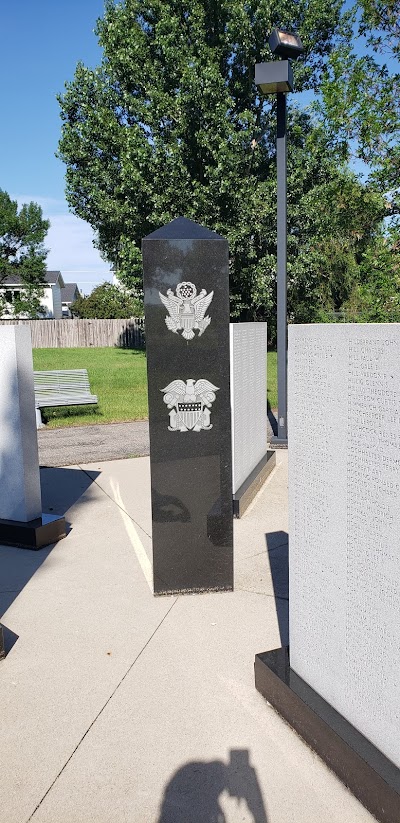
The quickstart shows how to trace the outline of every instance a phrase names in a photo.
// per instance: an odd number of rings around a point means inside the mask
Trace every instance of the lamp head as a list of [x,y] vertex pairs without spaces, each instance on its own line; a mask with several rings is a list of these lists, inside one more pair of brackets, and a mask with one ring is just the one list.
[[278,29],[274,29],[271,34],[268,41],[272,53],[288,59],[296,59],[305,51],[301,40],[298,35]]

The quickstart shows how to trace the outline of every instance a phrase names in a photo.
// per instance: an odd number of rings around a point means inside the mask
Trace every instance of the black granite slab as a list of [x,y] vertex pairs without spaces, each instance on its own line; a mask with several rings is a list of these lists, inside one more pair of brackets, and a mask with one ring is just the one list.
[[392,762],[290,668],[289,647],[284,647],[255,656],[255,684],[257,689],[351,791],[360,802],[382,823],[400,823],[400,769]]
[[179,218],[143,240],[144,294],[145,301],[152,495],[154,589],[156,594],[218,590],[231,590],[233,586],[232,468],[229,371],[229,291],[228,243],[218,235],[184,218]]
[[242,517],[271,472],[276,464],[276,456],[274,450],[268,450],[264,456],[237,491],[233,495],[233,509],[234,517],[238,518]]
[[56,542],[66,536],[66,524],[64,516],[46,514],[42,514],[40,518],[26,522],[15,521],[0,519],[0,544],[13,546],[35,550],[39,549]]

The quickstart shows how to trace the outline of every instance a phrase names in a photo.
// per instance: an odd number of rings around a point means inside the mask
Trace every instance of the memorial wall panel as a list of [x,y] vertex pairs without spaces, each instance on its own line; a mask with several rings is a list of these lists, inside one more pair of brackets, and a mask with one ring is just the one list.
[[247,322],[230,324],[231,348],[231,390],[233,465],[233,492],[235,493],[246,480],[267,452],[267,373],[266,369],[267,353],[267,324],[259,322]]
[[400,324],[357,324],[289,326],[288,390],[290,553],[290,660],[291,668],[351,723],[396,765],[400,767]]

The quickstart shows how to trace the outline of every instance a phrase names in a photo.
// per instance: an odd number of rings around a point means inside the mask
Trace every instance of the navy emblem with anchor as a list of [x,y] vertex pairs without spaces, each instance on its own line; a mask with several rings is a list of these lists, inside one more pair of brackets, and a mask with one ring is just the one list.
[[208,430],[212,428],[210,421],[210,410],[215,399],[218,388],[209,381],[205,379],[194,380],[189,378],[186,383],[182,380],[174,380],[163,389],[164,395],[164,400],[169,410],[170,425],[167,430],[185,432],[190,430],[198,432],[202,430]]

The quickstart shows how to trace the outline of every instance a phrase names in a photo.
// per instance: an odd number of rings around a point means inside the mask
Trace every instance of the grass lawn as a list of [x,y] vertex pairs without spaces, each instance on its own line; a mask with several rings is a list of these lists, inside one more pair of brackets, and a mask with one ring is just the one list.
[[59,349],[50,348],[33,350],[34,370],[74,369],[87,368],[91,391],[98,396],[98,406],[78,406],[47,408],[42,410],[42,417],[49,427],[67,426],[128,421],[138,419],[145,419],[148,415],[146,371],[146,360],[144,352],[129,349],[107,348],[93,348]]
[[[83,425],[145,419],[148,415],[146,371],[146,360],[144,352],[134,350],[110,348],[51,349],[34,349],[33,354],[35,370],[47,370],[87,368],[91,391],[98,396],[98,406],[77,406],[42,409],[42,417],[49,427]],[[277,403],[276,352],[268,352],[268,399],[271,407],[276,409]]]
[[269,351],[267,357],[267,397],[271,408],[276,409],[278,405],[277,386],[277,351]]

